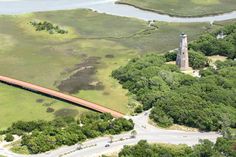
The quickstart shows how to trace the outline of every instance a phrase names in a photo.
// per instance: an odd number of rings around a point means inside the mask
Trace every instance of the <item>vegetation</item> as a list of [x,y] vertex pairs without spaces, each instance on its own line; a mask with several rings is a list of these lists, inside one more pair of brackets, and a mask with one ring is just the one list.
[[8,133],[7,135],[6,133],[4,140],[8,142],[10,142],[14,140],[14,139],[13,135]]
[[15,123],[10,127],[6,130],[0,133],[5,134],[8,136],[12,134],[16,134],[22,136],[21,147],[27,147],[30,153],[35,154],[48,151],[56,148],[63,145],[73,145],[79,142],[82,142],[87,139],[93,138],[107,134],[118,134],[124,131],[128,131],[133,129],[134,125],[132,120],[128,120],[121,118],[113,119],[111,115],[106,113],[102,114],[88,114],[82,115],[80,120],[78,121],[71,117],[58,118],[52,121],[48,122],[40,120],[38,121],[33,121],[27,122],[19,121]]
[[[200,34],[206,31],[215,29],[216,26],[210,26],[209,23],[171,23],[157,22],[158,29],[154,31],[148,26],[147,22],[131,18],[121,17],[114,18],[114,16],[105,14],[101,14],[88,10],[80,9],[76,10],[41,12],[24,15],[10,16],[0,16],[0,71],[1,75],[9,76],[15,78],[43,86],[51,89],[58,90],[58,85],[78,71],[77,65],[92,66],[86,62],[88,58],[95,57],[100,58],[93,65],[95,68],[94,73],[90,74],[85,71],[86,76],[83,76],[84,80],[90,77],[94,78],[92,82],[85,82],[86,87],[96,84],[98,82],[103,85],[103,89],[78,89],[73,95],[105,106],[123,113],[129,113],[127,90],[122,89],[121,85],[114,79],[110,76],[112,71],[122,65],[125,65],[129,59],[141,54],[157,51],[161,53],[165,52],[178,46],[178,39],[179,33],[185,30],[191,40],[195,39]],[[0,129],[5,128],[10,126],[12,122],[21,120],[25,121],[42,119],[49,120],[53,119],[58,110],[76,110],[79,114],[89,111],[63,102],[57,101],[50,106],[56,111],[50,113],[46,112],[48,105],[56,100],[29,93],[29,92],[0,84],[0,106],[1,110],[0,119]],[[36,31],[28,22],[36,20],[43,21],[49,21],[60,26],[66,26],[68,33],[63,35],[57,34],[50,35],[47,31]],[[74,87],[78,84],[72,82],[68,88]],[[36,102],[37,99],[44,99],[44,102],[40,103]],[[150,31],[147,33],[141,33],[146,30]],[[20,107],[22,112],[17,112]]]
[[186,145],[174,145],[154,144],[148,144],[146,141],[142,140],[137,144],[134,146],[125,146],[119,154],[119,157],[151,157],[155,156],[160,157],[164,156],[179,157],[234,157],[236,156],[236,152],[235,148],[236,144],[236,141],[234,140],[224,138],[220,137],[222,138],[218,138],[216,144],[208,140],[200,140],[200,144],[195,145],[193,148],[189,147]]
[[201,71],[202,78],[197,78],[181,73],[175,65],[165,64],[166,60],[165,57],[153,54],[154,55],[148,55],[133,59],[125,66],[114,71],[112,75],[121,82],[124,88],[129,89],[130,92],[136,95],[137,100],[142,103],[144,109],[148,109],[154,107],[151,112],[150,117],[161,126],[166,127],[172,125],[173,123],[182,124],[192,127],[196,127],[205,130],[216,130],[220,129],[224,126],[236,127],[236,105],[235,107],[236,101],[235,97],[236,93],[235,88],[236,87],[235,72],[236,67],[234,61],[230,60],[225,62],[217,62],[217,70],[210,67]]
[[[222,129],[225,127],[236,127],[236,101],[235,97],[236,93],[236,80],[235,75],[236,65],[234,60],[228,60],[224,62],[216,62],[215,68],[209,67],[200,71],[202,78],[197,78],[181,73],[175,65],[165,64],[168,61],[174,60],[177,56],[173,53],[169,53],[164,56],[160,56],[155,54],[143,56],[140,58],[133,59],[125,66],[113,71],[112,76],[120,81],[124,88],[128,89],[131,93],[136,95],[136,99],[142,103],[145,110],[153,107],[150,116],[158,125],[165,127],[171,126],[174,123],[198,128],[202,130],[217,130]],[[195,68],[202,68],[208,65],[208,60],[203,54],[190,50],[190,64]],[[230,25],[223,28],[227,34],[227,38],[234,34],[235,25]],[[200,50],[195,48],[199,46],[195,43],[201,44],[201,39],[193,42],[191,49]],[[216,43],[211,43],[211,47],[217,47]]]
[[124,146],[124,147],[119,153],[119,157],[155,157],[164,157],[168,156],[173,157],[236,157],[236,136],[229,128],[224,130],[226,131],[223,133],[223,137],[218,137],[215,143],[205,139],[199,141],[199,144],[197,144],[192,147],[187,146],[182,144],[178,145],[162,144],[149,144],[145,141],[143,140],[139,141],[137,145],[131,146]]
[[35,27],[36,31],[46,31],[50,34],[58,33],[59,34],[67,34],[68,32],[68,31],[61,28],[57,25],[53,25],[52,23],[46,21],[42,22],[41,21],[39,22],[35,21],[31,21],[30,24]]
[[[6,129],[7,128],[12,125],[12,123],[19,121],[32,121],[41,119],[42,120],[53,120],[54,118],[64,116],[64,114],[63,113],[67,113],[67,116],[74,116],[75,118],[79,117],[82,113],[93,112],[83,108],[82,108],[72,105],[68,103],[51,98],[41,95],[37,94],[14,87],[0,83],[0,100],[1,98],[0,105],[0,130]],[[48,108],[48,107],[52,108],[56,111],[52,112],[47,112]],[[61,115],[59,112],[63,112]],[[19,111],[20,108],[20,113]]]
[[[200,51],[204,53],[204,54],[208,56],[215,55],[220,55],[225,56],[231,59],[232,59],[236,58],[236,23],[228,25],[212,33],[207,33],[203,35],[197,40],[193,42],[189,45],[190,48],[196,51]],[[216,37],[220,35],[221,33],[221,37],[219,38]]]
[[[201,52],[197,52],[193,50],[190,50],[189,53],[189,62],[190,66],[194,69],[199,69],[209,66],[209,64],[210,60]],[[164,55],[166,59],[167,62],[172,61],[176,61],[177,53],[176,51],[172,51],[174,52],[169,52]]]
[[138,0],[119,0],[120,3],[123,3],[133,5],[140,8],[150,10],[161,13],[168,14],[174,16],[204,16],[212,14],[217,14],[227,12],[234,11],[236,7],[236,2],[233,0],[174,0],[176,1],[170,0],[144,0],[146,1]]

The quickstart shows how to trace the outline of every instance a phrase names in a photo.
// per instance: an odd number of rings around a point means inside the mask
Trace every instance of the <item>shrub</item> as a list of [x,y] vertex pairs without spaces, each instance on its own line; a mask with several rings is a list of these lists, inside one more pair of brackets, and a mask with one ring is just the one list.
[[46,112],[51,113],[55,111],[53,108],[49,107],[48,107]]
[[8,133],[8,135],[7,133],[4,139],[5,141],[10,142],[14,140],[14,139],[13,135]]
[[140,105],[136,107],[134,111],[136,113],[142,113],[143,111],[143,107]]

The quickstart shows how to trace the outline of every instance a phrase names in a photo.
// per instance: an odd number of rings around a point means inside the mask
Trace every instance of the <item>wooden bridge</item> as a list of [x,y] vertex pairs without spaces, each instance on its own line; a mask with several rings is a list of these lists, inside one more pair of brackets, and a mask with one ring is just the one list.
[[76,97],[62,93],[51,89],[46,88],[36,85],[26,82],[18,80],[4,76],[0,76],[0,82],[2,82],[8,84],[26,89],[32,91],[56,98],[67,102],[72,103],[76,105],[84,107],[89,109],[103,113],[109,113],[114,117],[120,117],[125,116],[121,113],[108,108],[101,106],[101,105],[90,102]]

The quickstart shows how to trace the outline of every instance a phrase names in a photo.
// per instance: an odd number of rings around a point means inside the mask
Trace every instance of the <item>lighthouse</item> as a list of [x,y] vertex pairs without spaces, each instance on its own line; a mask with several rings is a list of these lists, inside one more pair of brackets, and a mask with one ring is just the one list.
[[177,54],[176,63],[180,69],[182,71],[187,70],[189,67],[189,62],[188,47],[187,35],[184,33],[183,32],[180,36],[180,45],[179,50]]

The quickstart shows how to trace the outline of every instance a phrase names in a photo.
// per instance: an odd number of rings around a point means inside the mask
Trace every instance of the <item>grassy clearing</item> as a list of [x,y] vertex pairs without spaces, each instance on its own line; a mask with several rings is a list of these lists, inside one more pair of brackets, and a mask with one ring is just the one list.
[[[10,126],[13,122],[20,120],[26,121],[42,119],[47,120],[51,120],[55,117],[55,113],[58,111],[62,110],[67,109],[66,112],[69,109],[77,112],[79,114],[78,115],[85,112],[89,112],[88,110],[74,106],[70,104],[50,98],[37,94],[32,93],[24,90],[16,88],[0,83],[0,116],[0,129],[3,129]],[[55,109],[54,113],[47,113],[46,111],[48,107]],[[36,102],[40,100],[42,100],[40,102]]]
[[211,26],[207,23],[197,23],[193,24],[189,23],[174,23],[158,22],[155,24],[159,27],[158,28],[157,30],[152,32],[149,34],[139,35],[132,38],[129,38],[120,40],[114,39],[114,41],[118,42],[128,47],[133,48],[137,50],[142,53],[153,52],[158,52],[163,53],[176,48],[178,47],[179,37],[180,32],[184,32],[189,35],[188,36],[188,40],[190,41],[194,40],[201,34],[206,31],[211,31],[211,30],[216,28],[216,26]]
[[128,4],[133,5],[140,8],[151,10],[158,12],[175,16],[202,16],[214,14],[218,14],[227,12],[234,11],[236,7],[236,1],[234,0],[120,0],[119,2]]
[[208,59],[210,59],[211,63],[215,63],[217,61],[224,61],[228,58],[227,57],[218,55],[213,55],[215,56],[209,56]]
[[[131,35],[150,29],[147,23],[137,19],[118,17],[104,14],[100,14],[87,10],[72,10],[70,11],[59,11],[39,13],[16,16],[0,16],[0,40],[2,44],[0,46],[0,75],[4,75],[26,81],[57,90],[57,86],[62,81],[72,75],[74,71],[67,70],[72,69],[77,65],[81,63],[89,57],[100,57],[99,64],[96,68],[96,74],[92,76],[104,85],[104,89],[100,90],[84,90],[80,91],[74,95],[119,111],[125,113],[129,112],[127,105],[129,100],[126,90],[122,89],[118,82],[110,77],[111,71],[127,63],[129,59],[141,54],[153,52],[157,52],[162,53],[174,48],[178,47],[178,37],[180,32],[185,31],[189,36],[189,40],[193,40],[203,32],[212,30],[216,26],[210,26],[206,23],[183,24],[175,23],[175,24],[159,22],[157,24],[159,28],[154,31],[150,31],[133,36]],[[53,114],[46,113],[46,107],[36,104],[36,99],[41,98],[50,102],[53,100],[8,86],[0,85],[0,128],[4,128],[8,126],[13,122],[19,120],[50,119],[55,118]],[[36,32],[29,22],[35,19],[45,21],[49,21],[55,24],[68,28],[69,33],[65,35],[56,34],[52,35],[45,32]],[[65,108],[76,108],[62,102],[57,102],[53,105],[56,109]],[[23,112],[17,112],[21,106]],[[77,110],[82,111],[78,107]],[[106,57],[108,55],[113,57]]]
[[199,131],[199,129],[186,126],[182,125],[174,124],[172,126],[165,128],[159,126],[151,119],[149,119],[148,122],[149,124],[158,128],[159,128],[167,130],[176,130],[185,131],[190,132],[188,131],[195,132]]

